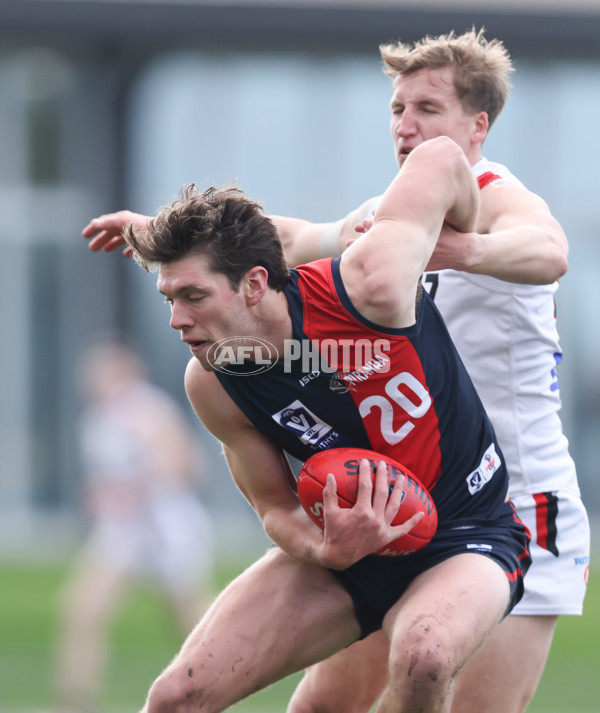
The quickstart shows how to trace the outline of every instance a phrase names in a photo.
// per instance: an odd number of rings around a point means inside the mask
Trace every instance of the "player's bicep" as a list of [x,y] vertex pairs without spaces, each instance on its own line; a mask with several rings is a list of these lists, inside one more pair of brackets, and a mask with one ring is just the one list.
[[284,453],[257,432],[248,431],[239,435],[229,443],[223,445],[223,449],[228,465],[237,486],[261,518],[272,508],[283,508],[289,510],[295,510],[299,504],[294,486],[295,481],[288,461]]
[[557,245],[568,251],[568,243],[562,227],[552,214],[546,202],[539,196],[525,189],[507,184],[491,185],[482,192],[482,214],[488,213],[487,228],[485,232],[493,232],[526,226],[545,231],[551,240]]
[[298,503],[292,484],[294,480],[288,461],[282,451],[258,431],[224,390],[214,373],[206,372],[196,360],[192,358],[186,370],[185,381],[186,392],[191,404],[201,421],[212,434],[221,441],[227,462],[237,486],[261,517],[270,507],[279,506],[294,508]]

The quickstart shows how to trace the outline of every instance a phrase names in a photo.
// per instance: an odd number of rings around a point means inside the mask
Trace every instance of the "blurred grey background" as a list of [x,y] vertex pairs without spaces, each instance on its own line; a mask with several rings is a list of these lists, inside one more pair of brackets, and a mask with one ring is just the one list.
[[[507,164],[530,188],[545,197],[571,240],[570,269],[561,282],[556,305],[565,358],[559,368],[565,428],[577,466],[585,502],[593,518],[600,512],[600,488],[596,485],[600,434],[600,239],[600,1],[491,0],[446,2],[442,0],[253,1],[0,0],[0,261],[2,276],[0,370],[0,552],[6,555],[27,552],[46,558],[69,543],[78,530],[80,468],[74,433],[81,404],[73,378],[78,356],[98,331],[123,336],[146,356],[154,379],[185,403],[182,378],[189,352],[168,326],[168,309],[155,291],[155,279],[118,254],[90,254],[80,229],[94,216],[122,208],[151,213],[172,199],[182,184],[194,181],[202,186],[234,180],[269,211],[317,220],[337,218],[385,187],[396,170],[388,129],[389,80],[380,71],[378,43],[485,26],[488,36],[503,39],[517,66],[511,99],[485,145],[487,157]],[[211,455],[210,476],[201,493],[218,518],[221,546],[234,549],[263,541],[258,521],[232,483],[215,441],[195,424]]]

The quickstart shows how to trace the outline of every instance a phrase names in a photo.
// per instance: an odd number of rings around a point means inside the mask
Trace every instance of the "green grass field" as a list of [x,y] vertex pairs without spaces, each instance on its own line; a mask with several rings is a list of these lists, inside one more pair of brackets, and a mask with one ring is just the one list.
[[[56,625],[56,596],[65,572],[58,566],[31,566],[0,563],[0,713],[48,710],[52,705],[52,667]],[[134,712],[140,707],[150,682],[178,649],[179,643],[158,597],[150,591],[139,589],[133,592],[114,624],[112,631],[114,650],[105,690],[103,711]],[[554,644],[538,693],[529,709],[530,713],[598,713],[598,672],[600,668],[600,575],[594,572],[590,577],[584,617],[562,617],[559,623]],[[231,709],[239,713],[284,713],[286,703],[298,677],[291,677]],[[219,587],[237,572],[235,566],[219,571]]]

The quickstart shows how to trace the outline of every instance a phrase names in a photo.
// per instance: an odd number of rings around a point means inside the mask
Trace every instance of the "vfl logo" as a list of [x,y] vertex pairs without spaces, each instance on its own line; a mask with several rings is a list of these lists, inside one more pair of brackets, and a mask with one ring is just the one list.
[[272,415],[272,418],[284,428],[298,437],[303,443],[323,449],[328,448],[339,438],[339,434],[328,424],[322,420],[300,401],[296,400],[277,413]]
[[493,442],[485,452],[478,468],[469,475],[466,480],[470,494],[473,495],[481,490],[487,484],[494,474],[501,467],[501,461],[495,450]]

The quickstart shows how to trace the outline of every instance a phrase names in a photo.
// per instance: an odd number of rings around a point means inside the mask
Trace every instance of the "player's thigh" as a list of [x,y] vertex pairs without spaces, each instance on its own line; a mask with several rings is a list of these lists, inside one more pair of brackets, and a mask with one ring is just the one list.
[[390,642],[390,674],[396,676],[407,670],[406,663],[417,660],[424,666],[429,666],[429,673],[447,677],[452,676],[459,670],[500,621],[508,605],[510,593],[509,583],[505,573],[497,563],[487,556],[471,553],[456,555],[425,571],[412,582],[405,593],[385,617],[383,629]]
[[293,695],[286,713],[337,713],[342,710],[346,713],[368,713],[383,689],[387,681],[388,641],[380,630],[357,642],[324,660],[308,668]]
[[156,682],[149,695],[158,710],[180,701],[194,710],[204,704],[206,711],[221,710],[234,702],[267,685],[330,655],[359,637],[360,631],[351,598],[332,573],[321,567],[300,562],[274,547],[267,554],[238,577],[222,592],[187,639],[177,657]]
[[511,616],[501,622],[494,630],[483,646],[466,664],[457,677],[452,713],[468,713],[473,710],[482,713],[522,713],[533,696],[543,671],[550,649],[557,620],[556,616]]

